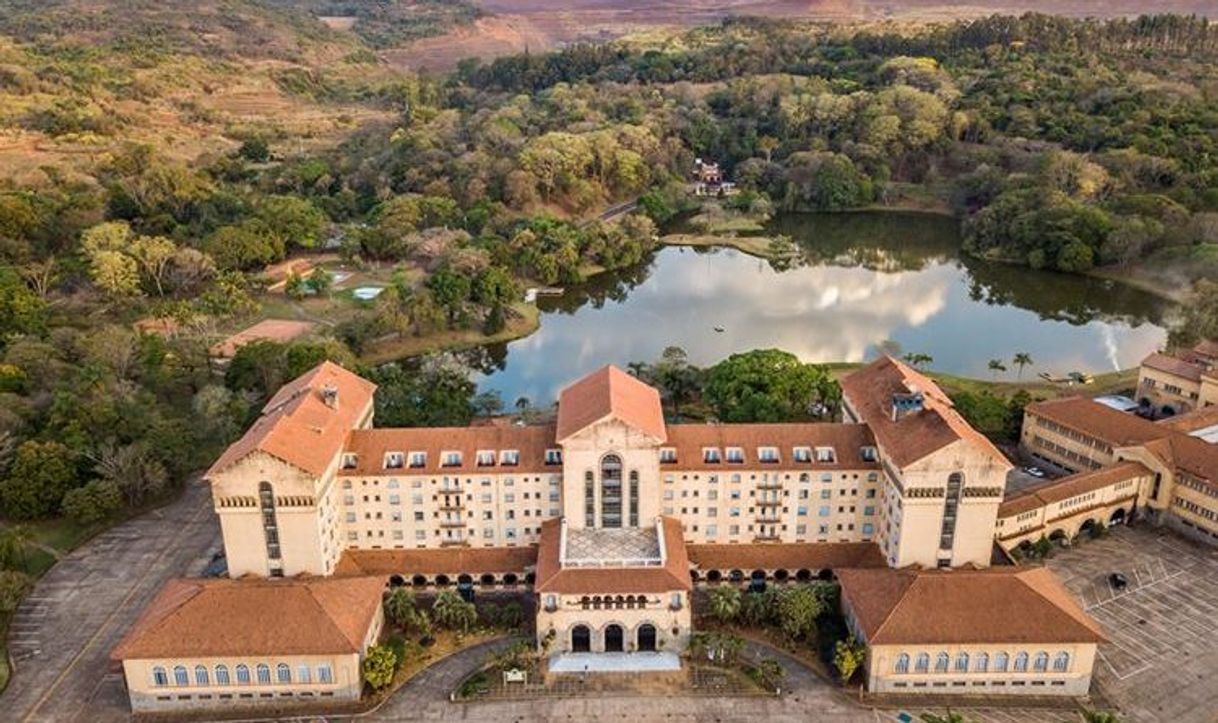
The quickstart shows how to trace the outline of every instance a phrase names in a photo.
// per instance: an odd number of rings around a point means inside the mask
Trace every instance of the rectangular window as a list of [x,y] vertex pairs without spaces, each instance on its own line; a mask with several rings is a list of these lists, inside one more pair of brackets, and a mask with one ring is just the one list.
[[494,466],[495,462],[495,453],[492,451],[484,450],[476,451],[476,464],[480,467]]
[[677,462],[677,453],[675,448],[661,448],[660,453],[660,462],[667,464]]
[[503,450],[500,454],[500,464],[506,466],[515,466],[519,464],[519,450]]
[[385,455],[384,466],[387,469],[399,469],[403,467],[405,463],[405,455],[401,452],[390,452]]
[[318,680],[320,683],[329,684],[333,684],[333,675],[331,667],[328,665],[322,665],[317,668]]
[[771,447],[762,447],[758,449],[758,456],[761,463],[776,463],[780,460],[777,448]]
[[835,453],[833,448],[829,447],[818,447],[816,450],[816,457],[818,462],[823,463],[833,463],[835,460]]
[[461,452],[455,451],[447,451],[442,454],[443,466],[448,467],[452,467],[461,466],[462,462],[462,456]]
[[557,449],[547,449],[545,452],[545,456],[544,461],[546,465],[556,465],[561,464],[562,460],[561,450]]
[[730,447],[726,449],[726,458],[727,462],[736,464],[743,463],[744,459],[743,449],[738,447]]
[[426,461],[427,457],[426,452],[420,451],[412,451],[409,456],[411,468],[421,468],[426,466]]
[[823,517],[829,517],[831,509],[829,506],[821,506],[818,510],[818,516]]
[[704,448],[703,453],[704,463],[718,464],[721,461],[720,452],[718,448]]
[[805,463],[811,461],[811,449],[808,447],[795,447],[793,450],[793,458],[796,462]]

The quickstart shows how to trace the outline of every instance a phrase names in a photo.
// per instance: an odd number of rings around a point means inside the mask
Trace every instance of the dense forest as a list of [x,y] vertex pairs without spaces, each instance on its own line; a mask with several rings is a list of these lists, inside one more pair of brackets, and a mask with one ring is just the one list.
[[[961,216],[969,253],[1077,273],[1102,265],[1173,263],[1194,278],[1218,273],[1218,32],[1199,18],[1154,17],[1100,23],[1035,16],[978,20],[916,30],[856,29],[740,19],[645,45],[627,41],[462,65],[451,77],[419,77],[386,67],[374,52],[403,19],[364,8],[356,33],[333,32],[302,11],[346,13],[344,2],[200,2],[190,24],[153,1],[127,4],[128,23],[114,23],[114,6],[78,12],[79,0],[57,0],[44,16],[33,3],[7,3],[0,21],[0,129],[35,160],[0,177],[0,515],[11,520],[67,515],[84,525],[149,504],[198,469],[247,424],[267,394],[323,357],[355,362],[376,344],[448,334],[493,335],[521,319],[524,287],[577,283],[600,270],[635,266],[657,246],[662,226],[687,205],[686,184],[694,157],[717,159],[750,198],[784,211],[836,211],[926,198]],[[368,304],[342,298],[343,312],[314,337],[289,344],[259,343],[242,349],[222,377],[208,367],[208,343],[274,308],[308,314],[265,292],[267,265],[324,251],[385,280],[385,292]],[[503,402],[478,397],[465,367],[438,357],[408,371],[394,365],[364,370],[381,384],[377,413],[386,424],[462,423],[477,413],[502,412]],[[216,106],[215,98],[249,84],[273,110],[254,122]],[[782,418],[782,392],[775,395],[716,410],[726,418]],[[288,296],[298,301],[330,296],[326,272],[288,279]],[[179,333],[165,337],[133,331],[133,321],[171,318]],[[596,219],[606,206],[638,198],[641,210],[611,223]],[[1189,316],[1194,336],[1214,327],[1212,303]],[[829,400],[822,372],[810,370],[805,388]],[[711,377],[708,399],[731,399],[733,386]]]

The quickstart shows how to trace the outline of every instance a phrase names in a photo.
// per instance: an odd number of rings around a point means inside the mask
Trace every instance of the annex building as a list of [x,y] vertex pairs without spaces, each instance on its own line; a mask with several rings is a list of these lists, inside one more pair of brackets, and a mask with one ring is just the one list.
[[[691,593],[696,585],[836,579],[841,583],[848,624],[871,649],[866,676],[873,691],[1085,694],[1101,632],[1048,571],[990,565],[996,539],[1015,545],[1004,484],[1012,465],[986,438],[968,426],[933,380],[886,356],[844,379],[842,422],[800,424],[668,424],[656,390],[615,367],[604,367],[563,389],[552,423],[528,426],[494,424],[457,428],[386,429],[374,427],[373,384],[334,364],[324,363],[279,390],[250,429],[207,472],[222,530],[231,580],[171,582],[113,655],[124,667],[133,705],[144,711],[350,696],[347,662],[355,666],[380,629],[379,600],[386,586],[519,589],[537,596],[537,643],[553,656],[671,654],[685,649],[692,628]],[[1120,498],[1130,511],[1151,495],[1137,478],[1138,493]],[[318,603],[306,622],[293,601],[307,596]],[[339,608],[362,611],[350,617],[326,605],[338,592],[350,599]],[[1042,612],[1035,620],[1011,613],[1013,604]],[[1028,508],[1043,516],[1053,504],[1036,497]],[[208,615],[222,615],[228,625],[195,625]],[[264,625],[283,634],[253,633]]]

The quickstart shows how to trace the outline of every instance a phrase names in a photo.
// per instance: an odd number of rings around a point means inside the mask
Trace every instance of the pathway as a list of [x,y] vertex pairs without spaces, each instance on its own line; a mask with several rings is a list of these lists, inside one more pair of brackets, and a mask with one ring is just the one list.
[[109,653],[165,581],[174,576],[200,573],[222,544],[207,485],[194,480],[175,502],[112,528],[68,554],[43,576],[15,614],[9,633],[9,650],[14,662],[13,676],[0,700],[4,721],[100,721],[125,720],[130,716],[120,671],[111,664]]

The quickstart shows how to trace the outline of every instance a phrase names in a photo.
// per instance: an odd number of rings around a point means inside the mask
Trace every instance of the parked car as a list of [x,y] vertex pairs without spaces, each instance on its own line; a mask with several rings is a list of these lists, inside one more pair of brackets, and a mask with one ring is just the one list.
[[1038,467],[1034,466],[1024,467],[1024,472],[1034,477],[1039,478],[1045,478],[1045,472]]
[[1108,576],[1108,580],[1111,587],[1118,591],[1122,591],[1127,587],[1128,583],[1126,576],[1119,572],[1113,572]]

